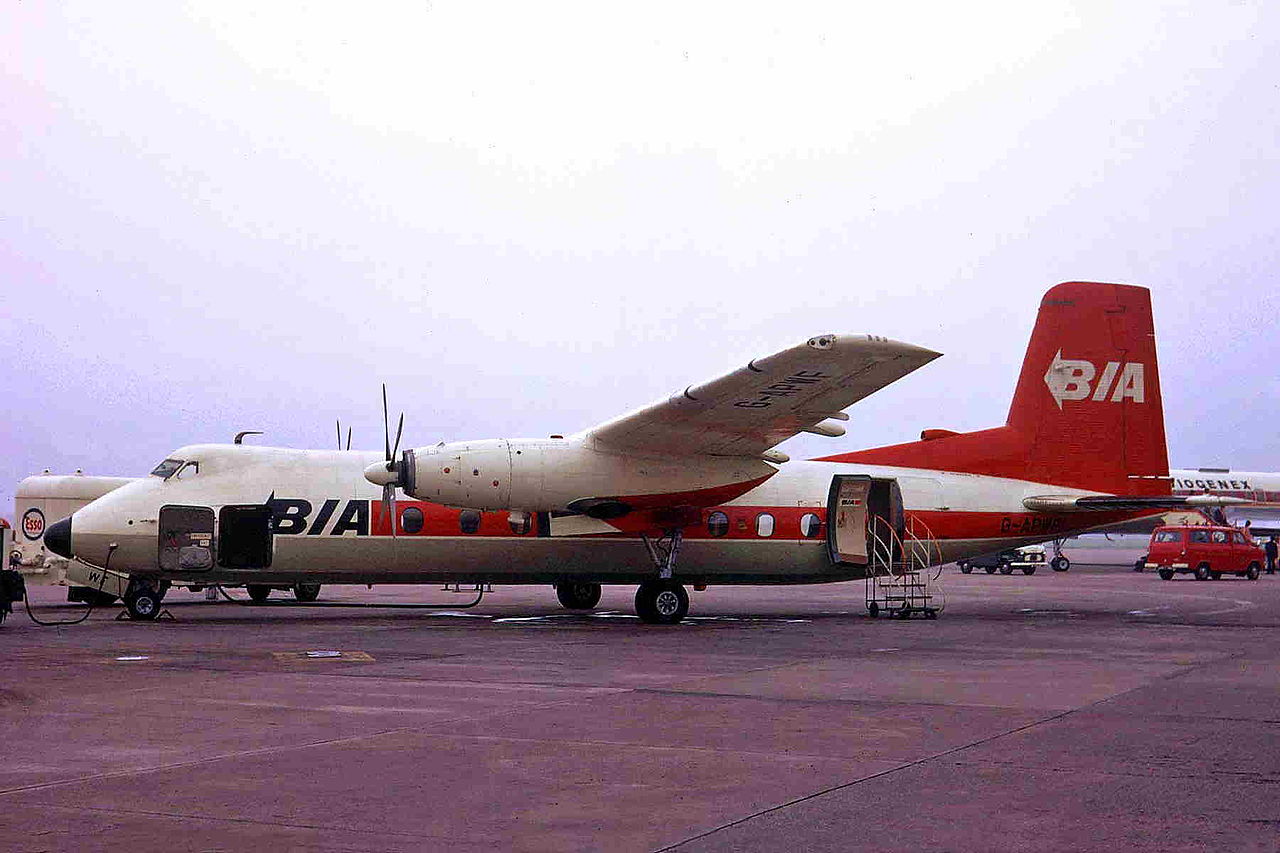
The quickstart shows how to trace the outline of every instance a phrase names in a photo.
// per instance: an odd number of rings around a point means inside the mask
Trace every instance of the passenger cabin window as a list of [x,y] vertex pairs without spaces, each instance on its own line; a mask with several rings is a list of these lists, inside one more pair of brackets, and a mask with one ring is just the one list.
[[406,534],[412,535],[420,533],[424,526],[424,516],[422,512],[419,508],[410,506],[404,509],[401,515],[401,527]]
[[1209,533],[1205,530],[1196,530],[1191,532],[1191,541],[1194,543],[1209,543]]
[[1216,530],[1211,532],[1212,542],[1215,544],[1226,544],[1228,541],[1228,534],[1224,531]]
[[773,535],[775,527],[775,521],[774,516],[768,513],[762,513],[757,516],[756,523],[756,531],[758,536],[763,537],[769,537]]
[[1180,531],[1161,531],[1156,533],[1155,541],[1159,543],[1169,543],[1182,541],[1182,536]]
[[478,511],[472,510],[464,510],[460,512],[459,520],[461,531],[465,534],[473,534],[479,531],[481,520],[481,515]]
[[728,516],[724,513],[719,511],[714,511],[708,516],[707,523],[707,529],[711,536],[716,537],[723,537],[728,532],[729,524]]
[[821,528],[821,521],[817,515],[813,513],[805,513],[800,520],[800,526],[802,535],[807,538],[813,538],[817,536]]
[[151,473],[152,476],[157,476],[167,480],[185,465],[185,461],[171,458],[167,458],[158,465]]

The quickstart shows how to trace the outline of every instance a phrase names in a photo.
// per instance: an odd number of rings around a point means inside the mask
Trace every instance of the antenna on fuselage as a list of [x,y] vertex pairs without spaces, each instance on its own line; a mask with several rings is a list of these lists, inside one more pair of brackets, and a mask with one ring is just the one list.
[[233,440],[234,445],[241,445],[245,436],[252,435],[260,435],[264,432],[255,430],[238,431]]

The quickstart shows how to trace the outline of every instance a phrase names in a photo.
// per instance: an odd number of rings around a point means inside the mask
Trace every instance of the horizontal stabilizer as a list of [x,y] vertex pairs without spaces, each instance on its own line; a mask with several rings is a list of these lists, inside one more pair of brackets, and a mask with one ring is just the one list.
[[1239,498],[1212,495],[1176,496],[1118,496],[1098,495],[1082,496],[1060,495],[1026,497],[1022,503],[1027,509],[1036,512],[1088,512],[1131,511],[1171,509],[1197,509],[1202,508],[1247,505],[1250,501]]

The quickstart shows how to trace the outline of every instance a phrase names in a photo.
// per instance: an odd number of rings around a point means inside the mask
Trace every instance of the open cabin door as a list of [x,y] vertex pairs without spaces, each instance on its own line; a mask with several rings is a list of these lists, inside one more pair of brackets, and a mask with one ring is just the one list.
[[218,564],[223,567],[238,569],[253,569],[270,567],[273,554],[273,539],[271,529],[273,513],[269,505],[229,505],[222,507],[219,515]]
[[165,506],[159,511],[158,562],[161,571],[200,571],[210,569],[214,564],[214,511],[207,507],[181,506]]
[[837,475],[833,477],[828,500],[828,547],[831,561],[836,564],[864,567],[874,564],[876,569],[888,570],[892,563],[900,560],[905,521],[900,490],[896,480],[875,478],[864,475]]

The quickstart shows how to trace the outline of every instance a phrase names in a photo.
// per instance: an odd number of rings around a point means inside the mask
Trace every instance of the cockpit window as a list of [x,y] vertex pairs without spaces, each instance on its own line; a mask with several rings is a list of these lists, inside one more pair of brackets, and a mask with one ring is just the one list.
[[159,464],[150,474],[166,480],[173,476],[179,470],[183,467],[186,461],[169,458]]

